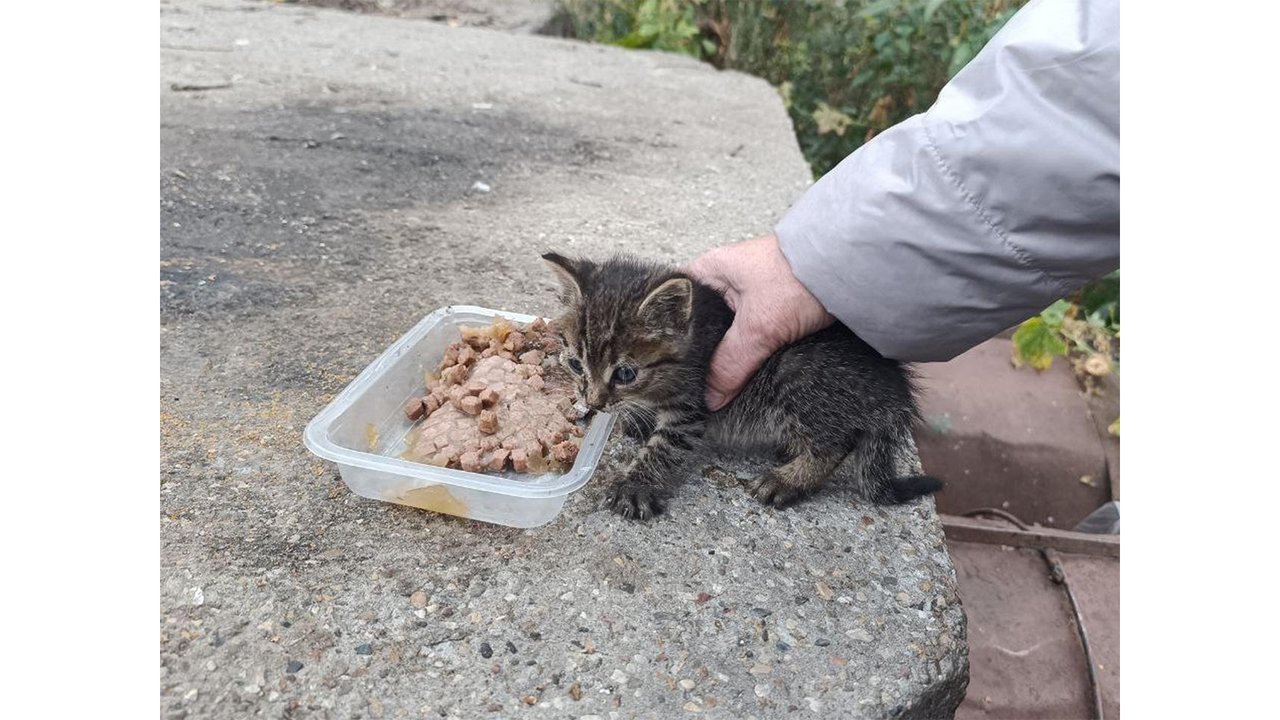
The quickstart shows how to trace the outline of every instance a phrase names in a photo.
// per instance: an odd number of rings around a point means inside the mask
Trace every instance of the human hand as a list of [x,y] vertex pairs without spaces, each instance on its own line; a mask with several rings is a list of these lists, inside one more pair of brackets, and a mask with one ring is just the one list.
[[707,406],[714,412],[729,403],[769,356],[784,346],[832,324],[835,320],[799,280],[795,278],[775,236],[769,235],[714,249],[695,259],[686,269],[696,279],[720,291],[735,314],[735,320],[714,352],[708,377]]

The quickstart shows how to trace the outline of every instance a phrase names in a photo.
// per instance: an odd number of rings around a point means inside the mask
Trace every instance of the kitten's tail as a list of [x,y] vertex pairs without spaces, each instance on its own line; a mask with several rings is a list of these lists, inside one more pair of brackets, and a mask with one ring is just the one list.
[[890,488],[895,502],[902,503],[942,490],[943,484],[937,479],[928,475],[910,475],[894,478],[890,482]]

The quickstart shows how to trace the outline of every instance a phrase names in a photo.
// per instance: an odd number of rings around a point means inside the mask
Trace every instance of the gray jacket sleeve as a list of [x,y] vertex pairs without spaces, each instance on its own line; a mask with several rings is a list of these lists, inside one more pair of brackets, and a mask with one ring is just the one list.
[[857,150],[816,183],[794,205],[775,228],[781,247],[798,279],[838,318],[884,355],[907,361],[947,360],[1044,309],[1055,300],[1119,267],[1119,0],[1031,0],[942,91],[931,109],[890,128]]

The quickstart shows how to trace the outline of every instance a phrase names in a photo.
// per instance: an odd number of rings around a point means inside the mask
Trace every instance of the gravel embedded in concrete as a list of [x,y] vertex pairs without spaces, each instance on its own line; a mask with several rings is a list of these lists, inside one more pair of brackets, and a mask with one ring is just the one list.
[[602,483],[631,452],[621,440],[611,447],[604,467],[549,526],[523,532],[358,498],[300,444],[303,425],[372,359],[427,312],[453,302],[548,314],[555,307],[554,286],[536,255],[547,249],[596,255],[622,250],[682,263],[708,247],[767,231],[809,180],[778,95],[763,81],[670,55],[273,4],[186,0],[162,4],[162,472],[161,701],[163,717],[506,717],[776,717],[795,713],[836,717],[939,716],[959,702],[967,677],[964,619],[932,501],[896,508],[866,507],[836,490],[782,513],[761,507],[741,488],[756,466],[720,462],[696,475],[656,523],[630,523],[600,510]]

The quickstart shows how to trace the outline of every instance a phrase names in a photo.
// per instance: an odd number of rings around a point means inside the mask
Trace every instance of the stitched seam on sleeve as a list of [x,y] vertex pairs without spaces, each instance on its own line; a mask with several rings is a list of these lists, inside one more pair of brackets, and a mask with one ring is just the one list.
[[991,232],[997,236],[1005,247],[1022,265],[1036,273],[1051,285],[1058,289],[1058,293],[1064,296],[1070,292],[1065,283],[1041,269],[1027,252],[1008,238],[1006,234],[991,217],[989,213],[969,191],[957,173],[953,171],[943,158],[927,125],[926,117],[922,117],[920,125],[928,148],[940,170],[956,189],[960,195],[970,206]]

